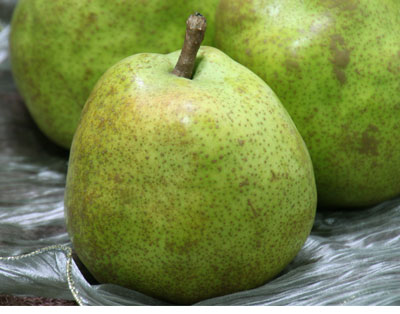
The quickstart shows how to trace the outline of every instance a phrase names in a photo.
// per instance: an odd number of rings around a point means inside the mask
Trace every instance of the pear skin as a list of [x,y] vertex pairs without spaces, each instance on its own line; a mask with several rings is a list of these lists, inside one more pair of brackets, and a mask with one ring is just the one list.
[[65,212],[68,229],[75,250],[84,264],[100,282],[118,284],[164,300],[180,304],[191,304],[201,300],[257,287],[276,277],[300,250],[311,230],[316,210],[316,189],[312,164],[306,147],[294,124],[275,94],[259,77],[215,48],[203,46],[199,51],[193,79],[178,77],[171,73],[178,59],[180,50],[166,55],[144,53],[128,57],[109,69],[97,83],[85,106],[71,148],[65,198]]
[[107,69],[117,62],[133,54],[142,52],[167,53],[180,49],[185,33],[183,27],[188,15],[196,11],[201,12],[208,17],[209,25],[204,44],[213,45],[214,25],[213,21],[218,0],[154,0],[150,1],[132,0],[59,0],[55,1],[43,0],[19,0],[13,16],[10,38],[10,52],[13,75],[18,88],[35,122],[45,135],[60,146],[69,149],[82,109],[96,82]]
[[389,0],[308,0],[304,1],[290,0],[283,1],[265,0],[222,0],[217,13],[215,43],[218,48],[259,75],[276,93],[291,116],[307,145],[313,162],[317,185],[319,203],[320,207],[366,207],[385,201],[400,194],[400,93],[400,2]]

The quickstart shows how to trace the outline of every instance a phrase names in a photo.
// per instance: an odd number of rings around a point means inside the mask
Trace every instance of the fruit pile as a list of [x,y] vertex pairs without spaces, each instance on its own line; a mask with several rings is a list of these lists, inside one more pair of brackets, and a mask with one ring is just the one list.
[[351,0],[347,1],[329,0],[286,1],[256,0],[186,1],[20,0],[13,16],[10,40],[11,63],[15,81],[34,120],[47,137],[70,152],[65,198],[65,217],[72,244],[80,259],[99,282],[118,284],[173,303],[189,304],[208,298],[257,287],[276,277],[299,252],[311,230],[317,208],[350,208],[370,206],[400,195],[400,55],[400,4],[393,1]]

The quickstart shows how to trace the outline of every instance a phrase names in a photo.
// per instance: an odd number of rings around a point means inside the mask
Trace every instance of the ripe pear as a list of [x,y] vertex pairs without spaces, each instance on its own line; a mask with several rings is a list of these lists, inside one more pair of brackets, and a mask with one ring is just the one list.
[[[202,46],[196,56],[186,42],[200,44],[198,39],[185,41],[184,49],[168,54],[141,53],[126,58],[110,68],[99,80],[86,103],[71,147],[65,197],[65,211],[67,227],[75,250],[83,263],[99,282],[118,284],[173,303],[189,304],[205,299],[259,286],[276,276],[294,257],[302,247],[312,227],[316,208],[316,190],[312,165],[306,146],[291,119],[275,94],[259,77],[215,48]],[[189,64],[195,69],[193,75],[183,75],[179,69]]]
[[[180,49],[184,30],[181,26],[192,11],[200,11],[207,15],[212,23],[218,0],[154,0],[150,1],[130,0],[51,0],[20,0],[14,12],[11,29],[10,46],[12,69],[17,86],[33,118],[39,127],[51,140],[65,148],[69,149],[83,107],[96,82],[107,69],[118,61],[134,53],[145,52],[165,53]],[[212,46],[213,26],[208,31],[205,43]]]
[[222,0],[216,16],[216,46],[263,78],[276,93],[291,116],[308,147],[314,166],[318,193],[319,205],[329,207],[361,207],[373,205],[400,194],[400,93],[400,1],[386,0],[308,0],[304,1],[290,0],[283,1],[267,0]]

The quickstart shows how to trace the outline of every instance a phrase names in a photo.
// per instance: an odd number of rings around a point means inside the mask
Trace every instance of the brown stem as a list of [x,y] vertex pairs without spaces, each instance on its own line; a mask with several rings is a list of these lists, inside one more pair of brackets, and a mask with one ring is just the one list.
[[188,79],[192,78],[197,53],[203,40],[207,25],[205,17],[199,13],[195,13],[190,16],[187,21],[186,33],[184,42],[179,59],[172,73],[180,77],[183,77]]

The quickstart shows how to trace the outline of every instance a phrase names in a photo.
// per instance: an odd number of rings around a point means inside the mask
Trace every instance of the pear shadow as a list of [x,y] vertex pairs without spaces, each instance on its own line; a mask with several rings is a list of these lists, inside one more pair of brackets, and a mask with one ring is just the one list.
[[95,278],[89,271],[83,263],[79,258],[75,251],[73,249],[72,256],[72,257],[82,275],[87,282],[91,285],[96,285],[100,284]]
[[204,59],[204,56],[197,56],[195,62],[194,68],[193,70],[193,74],[191,79],[194,80],[196,77],[198,73],[198,68],[200,64]]
[[[0,131],[2,135],[0,143],[0,150],[4,155],[31,158],[38,160],[42,159],[45,160],[52,157],[67,160],[69,156],[69,150],[57,145],[44,135],[34,121],[29,112],[23,99],[13,84],[9,84],[7,88],[0,90]],[[3,71],[3,79],[12,82],[11,72],[7,75]]]

